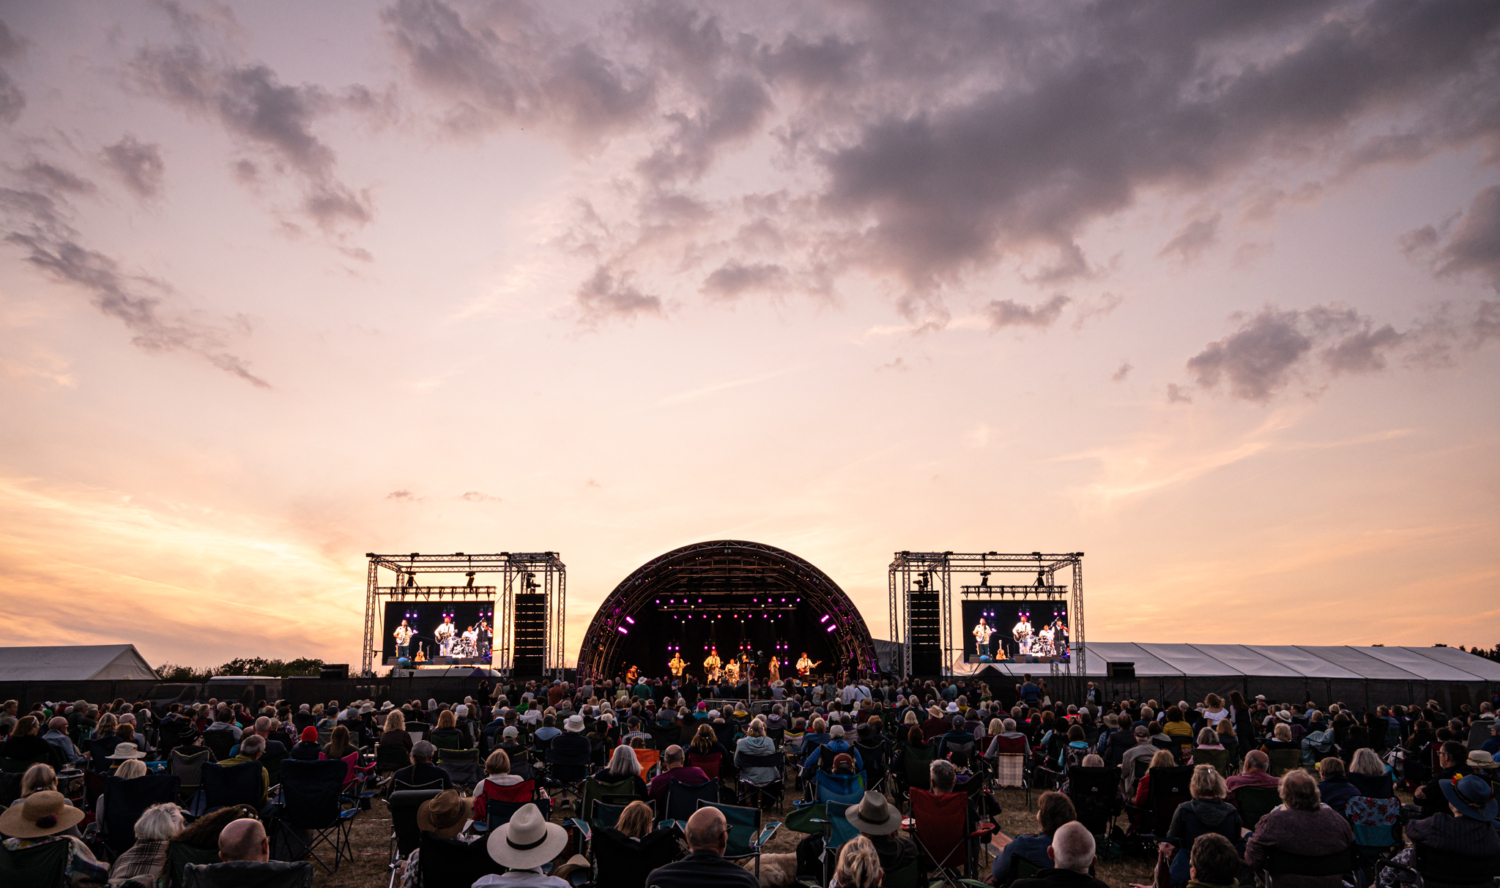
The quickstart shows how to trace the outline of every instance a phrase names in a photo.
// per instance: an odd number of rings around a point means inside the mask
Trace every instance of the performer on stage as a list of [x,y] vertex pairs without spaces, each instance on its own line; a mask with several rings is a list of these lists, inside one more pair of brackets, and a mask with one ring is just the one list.
[[769,660],[768,671],[768,680],[773,682],[780,679],[779,671],[780,669],[780,663],[776,655],[773,654]]
[[747,653],[742,653],[740,657],[740,668],[739,673],[741,678],[747,682],[753,680],[754,664],[754,659]]
[[1054,637],[1054,631],[1051,624],[1047,624],[1042,627],[1038,633],[1039,653],[1044,656],[1050,656],[1055,653],[1053,645]]
[[804,678],[810,677],[811,669],[821,664],[821,661],[811,661],[807,653],[804,651],[796,664],[797,673]]
[[1032,626],[1029,621],[1029,614],[1023,613],[1019,615],[1019,620],[1013,629],[1013,637],[1018,646],[1018,653],[1023,654],[1029,654],[1033,637]]
[[477,627],[471,625],[464,632],[462,636],[463,651],[461,655],[470,658],[478,656],[478,631]]
[[725,676],[730,683],[738,683],[739,679],[739,664],[738,660],[730,660],[724,667]]
[[434,632],[434,636],[439,648],[439,656],[448,657],[452,655],[452,645],[456,631],[450,616],[445,616],[443,622]]
[[977,652],[980,657],[990,657],[990,641],[994,631],[982,616],[972,632],[976,640]]
[[706,678],[712,680],[718,677],[722,662],[717,653],[716,647],[712,647],[709,655],[703,662]]
[[633,665],[629,667],[626,673],[627,682],[633,685],[637,680],[639,676],[639,670],[637,666]]
[[403,619],[393,634],[396,640],[396,650],[397,658],[409,660],[411,655],[410,648],[411,640],[415,633],[409,625],[407,620]]
[[681,657],[680,652],[674,654],[668,665],[671,673],[674,677],[681,678],[687,663]]
[[478,625],[477,640],[477,649],[476,656],[483,657],[491,656],[492,651],[492,643],[493,637],[492,632],[486,620],[482,617]]

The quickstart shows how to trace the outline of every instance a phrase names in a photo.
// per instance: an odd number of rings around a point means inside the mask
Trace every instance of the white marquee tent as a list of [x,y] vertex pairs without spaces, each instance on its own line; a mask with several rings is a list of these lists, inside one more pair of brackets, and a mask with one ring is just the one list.
[[108,681],[157,679],[152,668],[131,644],[109,645],[0,647],[0,682]]
[[[1120,642],[1090,642],[1086,644],[1087,678],[1105,688],[1108,696],[1198,702],[1209,692],[1224,694],[1236,689],[1249,698],[1261,693],[1274,701],[1344,702],[1361,707],[1383,703],[1405,703],[1435,699],[1445,706],[1475,705],[1500,689],[1500,663],[1453,648],[1425,647],[1163,644]],[[1018,678],[1025,673],[1046,677],[1051,671],[1046,664],[1006,664],[990,667]],[[1110,664],[1134,663],[1135,681],[1112,681],[1107,678]]]

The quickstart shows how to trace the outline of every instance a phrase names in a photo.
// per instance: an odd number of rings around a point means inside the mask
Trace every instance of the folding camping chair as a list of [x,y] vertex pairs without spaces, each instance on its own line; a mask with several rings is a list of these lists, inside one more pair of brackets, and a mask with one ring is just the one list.
[[419,840],[418,877],[425,888],[469,885],[486,875],[504,873],[504,867],[494,862],[487,850],[487,843],[479,840],[468,844],[456,840],[440,838],[430,832],[422,831]]
[[210,750],[192,747],[180,747],[172,749],[168,759],[168,771],[180,779],[180,793],[184,800],[190,800],[201,788],[202,780],[201,776],[202,766],[209,761]]
[[[492,830],[498,826],[508,822],[525,804],[538,802],[535,781],[527,780],[506,786],[500,786],[486,779],[480,783],[476,790],[485,800],[485,829]],[[550,803],[543,810],[544,816],[550,816]]]
[[66,841],[56,841],[14,851],[7,850],[0,844],[0,884],[11,886],[44,886],[48,888],[59,888],[64,885],[66,869],[70,856],[71,843]]
[[113,775],[106,777],[103,796],[105,817],[100,826],[99,836],[116,856],[124,853],[135,841],[135,824],[144,812],[153,805],[163,803],[175,803],[180,789],[180,781],[176,776],[168,774],[147,774],[137,778],[125,780]]
[[914,788],[911,793],[911,813],[909,830],[919,849],[932,865],[937,876],[954,888],[958,888],[960,880],[974,877],[974,854],[970,849],[986,831],[969,831],[969,807],[967,797],[959,793],[947,793],[940,795]]
[[668,786],[664,809],[661,814],[661,821],[677,821],[685,823],[696,809],[703,803],[719,803],[719,786],[718,781],[710,779],[698,784],[692,784],[674,780]]
[[581,753],[575,756],[560,755],[554,748],[549,747],[546,754],[546,784],[558,796],[565,792],[572,793],[576,802],[580,800],[586,782],[589,777],[590,753]]
[[1132,812],[1137,826],[1137,834],[1158,839],[1165,834],[1170,825],[1172,816],[1179,805],[1190,798],[1190,785],[1193,768],[1185,766],[1149,768],[1150,786],[1149,795],[1146,805],[1140,808],[1127,804],[1125,809]]
[[[737,751],[735,758],[735,766],[740,776],[737,781],[737,797],[741,805],[753,799],[757,808],[768,802],[774,801],[779,812],[783,806],[785,786],[784,759],[781,753],[775,752],[757,755]],[[744,776],[746,769],[760,767],[777,769],[778,777],[768,783],[755,783]]]
[[1279,791],[1276,787],[1241,787],[1235,791],[1235,805],[1240,813],[1242,826],[1246,829],[1253,830],[1261,817],[1278,807],[1281,803]]
[[1356,845],[1356,854],[1364,872],[1372,872],[1380,857],[1399,849],[1394,828],[1399,819],[1400,801],[1394,798],[1383,799],[1360,796],[1349,799],[1345,814],[1352,827]]
[[728,805],[716,802],[699,801],[697,808],[714,807],[723,814],[728,825],[728,837],[723,859],[732,861],[755,858],[755,874],[759,878],[761,850],[772,838],[781,824],[775,823],[762,829],[762,812],[759,808]]
[[814,797],[811,801],[822,802],[837,802],[845,804],[858,804],[862,798],[865,791],[862,775],[857,773],[850,775],[820,771],[815,774],[812,789]]
[[418,847],[421,833],[416,821],[417,810],[422,803],[438,795],[442,790],[438,788],[419,790],[405,790],[394,792],[386,799],[391,818],[392,828],[389,867],[391,874],[390,887],[394,888],[401,863]]
[[1067,772],[1068,786],[1067,795],[1074,805],[1078,820],[1088,828],[1091,834],[1098,836],[1108,834],[1110,826],[1123,808],[1120,793],[1120,772],[1118,767],[1071,767]]
[[935,756],[934,746],[930,744],[921,748],[906,746],[902,754],[903,769],[897,786],[908,796],[912,789],[930,790],[930,766]]
[[257,761],[249,761],[225,767],[214,762],[204,763],[201,768],[203,795],[202,799],[203,807],[197,814],[207,813],[233,805],[245,805],[259,811],[262,803],[263,779],[263,766]]
[[[359,811],[358,806],[345,808],[343,789],[348,766],[340,759],[313,761],[288,760],[283,763],[280,802],[276,825],[283,833],[329,873],[335,872],[343,860],[352,860],[351,836],[353,822]],[[333,850],[333,863],[331,867],[317,852],[323,845]],[[303,831],[311,834],[311,841],[302,839]]]
[[1298,749],[1275,749],[1268,752],[1269,764],[1268,771],[1271,775],[1279,778],[1284,776],[1291,771],[1302,767],[1302,751]]

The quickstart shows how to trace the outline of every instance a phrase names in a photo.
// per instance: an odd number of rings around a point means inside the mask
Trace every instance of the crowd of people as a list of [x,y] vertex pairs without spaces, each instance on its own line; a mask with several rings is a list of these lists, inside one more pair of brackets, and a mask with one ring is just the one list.
[[[774,682],[752,699],[712,696],[725,690],[670,678],[572,683],[557,681],[480,683],[459,699],[329,701],[317,704],[212,700],[155,708],[138,703],[36,702],[23,714],[14,700],[0,708],[0,758],[18,778],[0,830],[9,851],[66,841],[68,885],[154,885],[173,841],[211,842],[225,866],[273,865],[266,823],[275,815],[275,770],[287,760],[343,760],[351,786],[426,787],[435,791],[417,817],[448,841],[482,843],[499,870],[484,885],[560,887],[586,873],[602,888],[667,888],[712,874],[741,881],[755,878],[723,857],[724,821],[706,809],[665,827],[664,805],[674,787],[720,783],[724,800],[744,801],[739,788],[799,784],[809,801],[839,778],[855,788],[846,816],[861,836],[826,854],[822,835],[811,835],[798,846],[798,875],[844,885],[879,885],[890,872],[932,872],[934,864],[901,829],[900,804],[958,794],[975,827],[995,817],[1001,757],[1020,756],[1025,786],[1046,790],[1036,800],[1037,832],[1013,837],[994,830],[988,880],[996,885],[1092,885],[1098,854],[1154,842],[1157,886],[1222,885],[1289,855],[1312,859],[1356,848],[1372,810],[1390,819],[1392,863],[1379,876],[1388,885],[1410,878],[1425,852],[1500,862],[1493,783],[1500,738],[1492,702],[1447,713],[1436,702],[1356,708],[1209,694],[1199,703],[1125,700],[1106,704],[1091,684],[1076,702],[1054,700],[1043,680],[998,687],[974,679]],[[201,751],[221,766],[261,764],[260,795],[235,808],[185,817],[190,800],[150,807],[137,820],[133,846],[112,854],[89,832],[107,800],[82,773],[130,781]],[[614,825],[592,831],[585,858],[544,873],[535,848],[552,847],[560,813],[583,819],[577,783],[589,777],[617,788],[630,800]],[[1089,822],[1099,781],[1118,772],[1105,822]],[[1187,798],[1161,817],[1154,802],[1176,780]],[[396,864],[409,882],[421,864],[415,853]],[[1333,887],[1338,878],[1307,876],[1300,885]],[[469,761],[480,770],[460,773],[454,761]]]

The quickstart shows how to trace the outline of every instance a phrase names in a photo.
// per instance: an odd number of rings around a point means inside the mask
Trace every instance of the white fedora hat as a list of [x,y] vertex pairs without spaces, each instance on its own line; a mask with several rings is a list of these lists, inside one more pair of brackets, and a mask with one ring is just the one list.
[[496,862],[511,869],[532,869],[553,860],[567,845],[567,834],[562,826],[545,821],[536,805],[529,803],[518,810],[507,823],[499,826],[488,837],[486,847],[489,854]]

